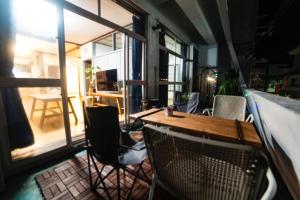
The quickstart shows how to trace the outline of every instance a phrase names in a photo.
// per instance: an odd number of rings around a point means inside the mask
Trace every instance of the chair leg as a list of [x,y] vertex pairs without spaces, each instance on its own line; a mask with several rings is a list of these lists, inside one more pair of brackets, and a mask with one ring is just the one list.
[[120,169],[119,168],[115,170],[117,170],[117,184],[118,196],[118,200],[122,199],[121,198],[120,189]]
[[150,189],[149,196],[148,200],[153,200],[155,188],[156,180],[155,176],[153,174],[153,178],[152,183]]
[[146,172],[144,171],[143,166],[141,169],[142,173],[145,178],[145,179],[146,180],[142,179],[143,180],[150,185],[151,185],[151,180],[148,176]]
[[[103,179],[101,175],[101,173],[100,173],[95,161],[92,156],[91,154],[91,158],[96,171],[99,179],[103,186],[103,188],[109,199],[110,200],[111,200],[111,196],[110,195]],[[96,183],[97,185],[97,179],[95,182],[95,189],[94,187],[95,191],[97,186]],[[102,169],[105,167],[103,165],[103,168]],[[100,171],[102,172],[102,170]]]
[[90,153],[88,149],[87,151],[88,165],[89,176],[89,180],[91,189],[93,189],[92,178],[91,170],[90,159]]
[[138,178],[139,173],[142,167],[142,164],[140,164],[136,174],[133,182],[131,187],[127,196],[127,198],[128,200],[130,196],[136,182]]

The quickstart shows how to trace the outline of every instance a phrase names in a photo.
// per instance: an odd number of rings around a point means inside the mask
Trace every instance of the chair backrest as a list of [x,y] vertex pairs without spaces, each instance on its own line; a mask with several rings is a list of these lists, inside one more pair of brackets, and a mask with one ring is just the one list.
[[181,199],[226,199],[230,200],[257,199],[262,187],[261,186],[262,182],[266,180],[265,177],[268,166],[267,158],[260,152],[248,146],[206,139],[172,131],[150,125],[145,125],[144,130],[144,139],[147,147],[148,155],[152,165],[157,183]]
[[87,141],[88,141],[95,153],[105,161],[110,162],[117,162],[118,158],[118,149],[120,142],[119,137],[120,139],[120,131],[121,133],[118,117],[118,109],[110,106],[104,107],[88,107],[84,108],[86,126],[85,131]]
[[218,95],[214,97],[212,116],[228,119],[244,121],[245,120],[246,106],[246,100],[244,97],[240,96],[219,95]]
[[197,113],[199,105],[199,92],[192,92],[191,94],[190,92],[189,100],[187,104],[187,113]]
[[173,105],[179,105],[183,103],[184,103],[181,98],[182,93],[183,92],[177,91],[174,92]]

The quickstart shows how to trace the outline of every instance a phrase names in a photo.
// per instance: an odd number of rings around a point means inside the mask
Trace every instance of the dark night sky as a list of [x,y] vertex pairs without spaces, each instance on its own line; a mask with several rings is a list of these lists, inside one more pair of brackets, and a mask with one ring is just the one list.
[[282,58],[283,60],[288,59],[288,52],[294,48],[300,45],[300,0],[289,0],[288,6],[282,6],[287,0],[276,0],[270,1],[260,0],[259,7],[259,16],[265,15],[269,15],[269,17],[261,18],[258,21],[257,26],[269,26],[263,31],[271,30],[271,35],[266,35],[262,38],[256,37],[256,42],[255,55],[258,59],[263,58],[279,60]]

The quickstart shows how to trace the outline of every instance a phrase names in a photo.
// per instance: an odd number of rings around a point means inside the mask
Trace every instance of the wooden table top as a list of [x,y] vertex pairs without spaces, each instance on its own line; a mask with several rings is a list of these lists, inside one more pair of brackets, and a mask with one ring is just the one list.
[[109,93],[101,92],[97,92],[95,93],[89,93],[86,95],[94,96],[98,96],[112,98],[123,98],[123,94],[115,93]]
[[151,109],[140,112],[133,114],[129,115],[129,117],[135,119],[140,118],[146,115],[157,112],[158,111],[162,109],[155,108],[151,108]]
[[[229,141],[238,142],[238,130],[237,126],[236,121],[214,117],[211,117],[200,115],[191,114],[180,112],[173,111],[173,116],[166,116],[164,111],[160,111],[141,118],[144,122],[152,124],[156,124],[160,125],[169,126],[176,130],[181,131],[195,135],[199,134],[208,136],[212,138],[220,139]],[[244,122],[240,122],[241,127],[243,135],[243,142],[246,144],[250,144],[256,146],[261,146],[261,142],[259,137],[252,123]],[[137,112],[133,117],[140,115]]]

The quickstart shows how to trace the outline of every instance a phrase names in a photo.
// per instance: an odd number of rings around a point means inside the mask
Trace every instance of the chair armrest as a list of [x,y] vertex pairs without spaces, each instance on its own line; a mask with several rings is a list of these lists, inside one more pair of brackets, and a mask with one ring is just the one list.
[[268,182],[268,186],[265,192],[261,198],[261,200],[268,200],[273,199],[276,193],[277,189],[277,184],[273,174],[271,170],[270,169],[269,167],[266,174]]
[[202,114],[206,114],[207,112],[208,116],[212,116],[211,111],[213,109],[206,108],[208,109],[204,109],[202,112]]
[[[133,128],[137,128],[135,126],[137,122],[141,122],[139,123],[143,124],[142,120],[138,118],[136,119],[135,119],[133,123],[128,127],[127,127],[125,131],[129,132],[132,131],[137,130]],[[123,129],[122,131],[124,131]]]
[[245,121],[246,122],[250,122],[251,124],[254,120],[254,118],[252,114],[249,114]]

